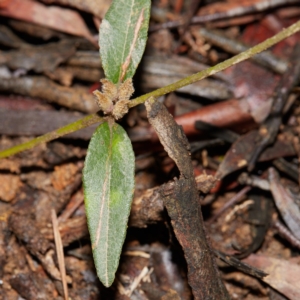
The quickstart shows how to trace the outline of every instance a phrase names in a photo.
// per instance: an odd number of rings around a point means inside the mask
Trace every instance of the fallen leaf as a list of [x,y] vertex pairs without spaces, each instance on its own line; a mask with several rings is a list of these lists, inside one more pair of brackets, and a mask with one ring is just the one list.
[[96,46],[96,42],[86,25],[79,13],[73,10],[66,8],[55,6],[47,6],[35,1],[31,0],[11,0],[9,1],[5,1],[0,3],[0,15],[8,17],[22,20],[30,22],[54,29],[63,32],[73,35],[81,36],[86,38],[92,43]]
[[242,261],[262,270],[263,271],[270,274],[262,279],[262,280],[267,283],[272,287],[287,297],[292,300],[296,300],[300,299],[300,266],[285,260],[270,257],[261,255],[252,254],[247,258]]

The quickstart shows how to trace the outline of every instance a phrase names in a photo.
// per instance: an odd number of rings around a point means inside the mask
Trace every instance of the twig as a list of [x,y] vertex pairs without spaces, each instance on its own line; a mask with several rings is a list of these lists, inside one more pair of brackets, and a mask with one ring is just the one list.
[[222,260],[229,265],[232,266],[240,271],[245,272],[243,273],[249,274],[257,278],[261,279],[266,276],[269,275],[264,272],[256,268],[241,261],[235,257],[221,252],[215,249],[213,251],[216,257],[217,257]]
[[[203,79],[215,74],[231,66],[247,59],[263,51],[284,39],[292,35],[300,30],[300,20],[289,27],[283,30],[277,34],[261,43],[253,47],[248,50],[212,67],[200,72],[187,77],[172,84],[136,98],[129,103],[130,108],[143,103],[151,97],[158,97],[178,89],[182,87]],[[28,142],[0,152],[0,158],[8,157],[22,151],[32,148],[37,145],[43,143],[50,141],[64,135],[89,126],[95,123],[103,121],[103,119],[98,117],[96,114],[92,114],[76,122],[71,123],[64,127]]]
[[61,277],[63,287],[64,295],[65,300],[69,300],[68,293],[67,283],[66,274],[65,263],[64,258],[63,247],[61,238],[58,227],[58,222],[55,210],[53,209],[52,208],[51,213],[52,221],[54,236],[55,243],[57,256]]
[[230,299],[227,291],[219,275],[205,232],[203,219],[199,202],[199,197],[196,182],[194,177],[192,164],[189,151],[189,144],[181,126],[177,125],[173,118],[168,112],[164,105],[151,98],[145,103],[149,122],[155,130],[161,142],[168,154],[175,162],[180,172],[180,178],[170,183],[163,186],[160,191],[165,206],[171,219],[172,225],[177,238],[183,249],[188,267],[188,280],[193,292],[195,300]]

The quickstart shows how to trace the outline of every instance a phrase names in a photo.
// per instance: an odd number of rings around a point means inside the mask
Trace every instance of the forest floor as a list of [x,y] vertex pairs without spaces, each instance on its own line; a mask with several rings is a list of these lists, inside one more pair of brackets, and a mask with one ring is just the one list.
[[[300,35],[296,34],[273,47],[262,55],[231,67],[216,75],[159,98],[183,128],[189,140],[196,181],[200,191],[204,179],[215,178],[217,183],[206,193],[200,193],[200,201],[208,239],[214,252],[221,277],[232,299],[245,300],[300,299],[300,207],[299,186],[300,130],[299,85],[300,63]],[[194,299],[187,278],[187,268],[183,250],[177,241],[158,190],[160,186],[178,176],[176,165],[165,153],[148,121],[143,104],[131,109],[121,123],[131,139],[136,157],[135,193],[125,242],[115,281],[111,288],[106,288],[99,282],[95,271],[86,220],[82,187],[82,170],[89,140],[97,124],[9,157],[0,160],[0,299],[6,300],[65,299],[57,253],[58,246],[54,239],[54,232],[59,233],[62,241],[69,297],[74,300],[111,299],[131,299],[135,300],[158,299]],[[111,2],[103,0],[70,1],[66,0],[13,0],[0,2],[0,151],[47,133],[97,111],[97,107],[92,91],[102,88],[99,81],[104,75],[99,57],[98,27]],[[153,0],[148,41],[144,57],[133,80],[136,91],[134,97],[164,86],[214,65],[261,42],[297,21],[300,15],[299,1],[275,1],[255,0],[200,1]]]

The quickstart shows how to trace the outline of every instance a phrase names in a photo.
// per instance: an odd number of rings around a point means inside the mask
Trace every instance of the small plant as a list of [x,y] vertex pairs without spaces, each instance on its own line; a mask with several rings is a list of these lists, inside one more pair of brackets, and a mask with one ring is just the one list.
[[[83,180],[85,203],[88,224],[92,245],[94,260],[98,276],[102,283],[107,287],[112,285],[119,262],[122,246],[125,238],[127,223],[130,211],[134,188],[134,155],[131,142],[124,129],[114,121],[123,117],[128,111],[129,100],[134,91],[131,78],[134,74],[143,54],[147,39],[151,0],[142,0],[138,1],[130,0],[125,3],[121,1],[114,1],[101,24],[99,36],[100,54],[106,78],[101,80],[102,86],[102,92],[96,91],[94,93],[100,108],[106,116],[105,121],[96,130],[91,139],[88,149],[83,172]],[[122,17],[118,16],[122,11]]]
[[[300,30],[300,21],[294,24],[266,41],[215,66],[133,100],[129,100],[134,91],[132,79],[143,54],[146,43],[151,4],[151,0],[114,0],[101,25],[99,39],[101,59],[106,78],[101,80],[103,90],[94,92],[98,104],[105,117],[94,114],[31,141],[0,152],[0,159],[25,150],[101,121],[101,123],[94,133],[89,145],[83,172],[83,180],[86,211],[95,264],[98,276],[102,283],[108,287],[113,283],[126,233],[127,223],[131,205],[134,188],[134,155],[131,143],[125,131],[116,121],[124,116],[130,108],[148,100],[146,105],[149,121],[153,126],[170,157],[175,161],[181,174],[179,180],[165,186],[161,192],[166,207],[171,218],[175,233],[185,252],[189,271],[189,281],[192,287],[195,299],[230,299],[219,277],[214,264],[209,262],[211,253],[206,240],[202,222],[201,211],[193,209],[191,199],[198,206],[198,196],[189,159],[188,144],[183,132],[161,104],[156,102],[155,97],[171,92],[221,71],[232,65],[247,59]],[[200,252],[193,247],[198,238],[200,232]],[[206,270],[194,271],[200,267],[206,267]],[[191,232],[183,231],[187,228],[192,228]],[[183,223],[190,223],[185,228]]]

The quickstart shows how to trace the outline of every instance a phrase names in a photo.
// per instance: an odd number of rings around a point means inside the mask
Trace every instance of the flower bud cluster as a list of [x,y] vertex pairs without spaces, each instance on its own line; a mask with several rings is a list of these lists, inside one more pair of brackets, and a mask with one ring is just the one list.
[[106,79],[101,79],[100,81],[102,84],[102,92],[97,90],[92,93],[96,96],[96,101],[100,108],[104,113],[104,114],[111,115],[117,120],[123,117],[127,113],[129,108],[128,105],[130,101],[129,100],[132,95],[134,91],[131,77],[122,83],[118,86]]

